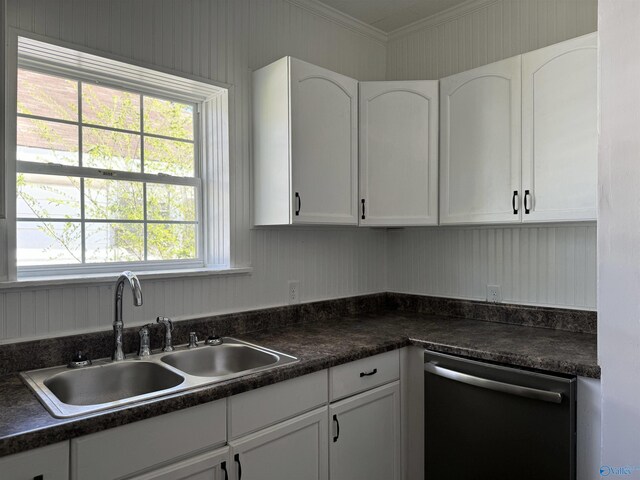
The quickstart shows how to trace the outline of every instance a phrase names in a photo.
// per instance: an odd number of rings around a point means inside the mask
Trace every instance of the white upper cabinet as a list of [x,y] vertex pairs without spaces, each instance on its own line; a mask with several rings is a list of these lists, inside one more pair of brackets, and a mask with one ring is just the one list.
[[357,224],[358,112],[358,82],[353,79],[290,57],[285,57],[253,73],[253,136],[255,225],[312,224]]
[[507,223],[520,222],[521,128],[521,57],[517,56],[442,79],[440,83],[441,104],[440,133],[441,170],[440,175],[440,222],[444,224],[467,223]]
[[391,82],[360,82],[360,165],[360,226],[391,226],[438,225],[438,81],[395,81]]
[[588,220],[596,220],[597,158],[597,34],[594,33],[554,45],[523,55],[523,105],[522,157],[523,222],[534,222]]

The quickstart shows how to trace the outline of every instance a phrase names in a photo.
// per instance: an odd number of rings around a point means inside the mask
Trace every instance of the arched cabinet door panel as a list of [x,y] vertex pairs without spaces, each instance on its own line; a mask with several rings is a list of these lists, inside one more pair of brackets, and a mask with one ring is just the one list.
[[291,72],[292,166],[294,194],[299,193],[299,214],[294,216],[294,223],[321,223],[356,224],[357,180],[357,157],[358,107],[357,102],[358,82],[352,79],[298,60],[293,59]]
[[521,221],[521,194],[520,190],[521,160],[520,144],[521,134],[521,57],[518,56],[445,78],[440,81],[440,223],[445,224],[500,223],[517,223]]
[[360,173],[359,224],[365,226],[393,226],[438,225],[438,81],[395,81],[391,82],[360,82],[360,116],[359,121]]
[[523,212],[523,222],[596,220],[597,160],[597,34],[595,33],[554,45],[523,55],[523,160],[522,182],[523,192],[527,192]]
[[259,225],[300,224],[357,225],[358,113],[358,82],[351,78],[290,57],[286,57],[254,72],[253,79],[253,149],[254,181],[254,224]]

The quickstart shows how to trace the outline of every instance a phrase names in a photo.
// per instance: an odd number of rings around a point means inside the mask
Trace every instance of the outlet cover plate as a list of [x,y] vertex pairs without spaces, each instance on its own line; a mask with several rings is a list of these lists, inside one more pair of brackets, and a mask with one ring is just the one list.
[[288,283],[288,304],[296,304],[300,303],[300,285],[299,281],[295,280],[290,280]]
[[487,301],[491,303],[500,303],[502,300],[501,291],[501,287],[498,285],[487,285]]

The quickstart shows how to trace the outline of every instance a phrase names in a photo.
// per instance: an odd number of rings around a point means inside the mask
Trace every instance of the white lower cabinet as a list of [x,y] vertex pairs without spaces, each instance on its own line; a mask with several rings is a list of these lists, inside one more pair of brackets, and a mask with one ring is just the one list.
[[[204,452],[211,452],[223,447],[227,441],[227,402],[225,398],[216,401],[174,412],[74,439],[71,442],[71,474],[73,480],[105,480],[137,478],[156,478],[144,474],[168,467],[178,469],[174,476],[160,477],[169,479],[190,478],[187,474],[180,476],[178,467],[184,459],[189,458]],[[208,476],[194,478],[217,478]]]
[[229,476],[230,460],[229,447],[225,447],[214,451],[201,454],[172,464],[139,476],[132,477],[128,480],[228,480]]
[[56,444],[0,458],[0,479],[5,480],[69,480],[69,442],[62,442]]
[[[366,358],[325,370],[179,411],[76,438],[70,441],[0,458],[0,480],[300,480],[401,480],[400,376],[398,350]],[[330,404],[330,399],[341,399]]]
[[327,443],[328,427],[328,415],[326,406],[308,413],[230,442],[233,464],[231,480],[282,480],[286,479],[305,480],[328,480],[328,447]]
[[371,390],[332,404],[329,409],[332,426],[330,437],[329,467],[331,480],[401,480],[400,394],[400,383],[396,381],[390,384]]

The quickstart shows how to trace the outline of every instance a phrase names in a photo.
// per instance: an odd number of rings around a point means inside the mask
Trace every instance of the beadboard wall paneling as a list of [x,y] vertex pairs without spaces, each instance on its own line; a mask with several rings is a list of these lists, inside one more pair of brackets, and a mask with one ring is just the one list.
[[[8,0],[7,18],[9,26],[88,49],[97,54],[105,53],[149,65],[232,85],[231,110],[230,189],[232,264],[236,266],[253,265],[253,275],[184,278],[180,280],[148,281],[143,284],[145,302],[143,307],[134,309],[125,301],[125,321],[139,323],[153,320],[157,314],[184,316],[287,304],[287,280],[300,280],[301,301],[308,301],[384,291],[386,235],[384,231],[326,228],[251,230],[250,95],[251,71],[285,55],[290,55],[362,80],[383,80],[386,73],[386,46],[379,40],[341,25],[296,4],[279,0]],[[108,286],[88,286],[0,292],[0,339],[14,339],[107,327],[112,319],[112,292]],[[4,262],[5,252],[0,252],[0,267]],[[4,232],[0,231],[0,245],[5,242]]]
[[484,228],[450,227],[390,230],[388,240],[388,289],[395,292],[480,300],[486,300],[486,285],[500,285],[504,302],[588,309],[596,309],[596,228],[593,223],[573,226],[507,227]]
[[[501,284],[503,299],[507,302],[591,309],[596,309],[596,226],[591,224],[571,226],[524,226],[485,228],[464,227],[431,229],[408,229],[392,231],[388,235],[389,267],[388,288],[392,291],[473,299],[486,299],[486,284]],[[444,21],[425,21],[425,28],[412,28],[392,34],[388,43],[387,79],[437,79],[595,31],[597,27],[597,0],[489,0]]]
[[389,80],[402,79],[437,79],[595,31],[597,27],[597,0],[487,0],[482,6],[470,10],[454,18],[416,30],[409,30],[404,34],[400,31],[391,36],[388,43],[387,76]]
[[[385,291],[385,231],[350,228],[321,230],[297,229],[293,231],[282,229],[255,230],[252,243],[255,249],[254,272],[249,274],[141,281],[144,302],[142,307],[133,307],[130,290],[126,289],[123,310],[126,325],[141,325],[155,320],[155,316],[162,315],[178,318],[211,313],[225,313],[287,304],[288,280],[293,279],[300,281],[300,297],[303,302]],[[111,328],[113,313],[113,285],[67,286],[0,292],[0,341],[15,339],[47,336],[53,334]]]

